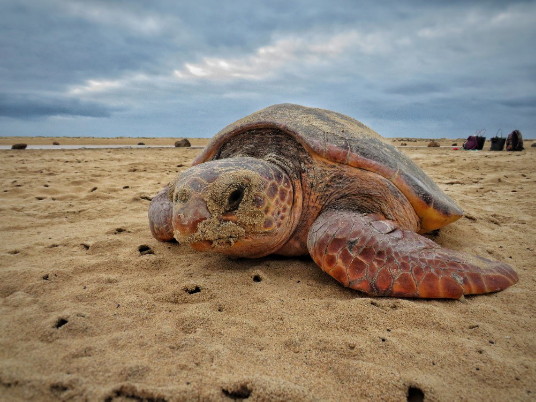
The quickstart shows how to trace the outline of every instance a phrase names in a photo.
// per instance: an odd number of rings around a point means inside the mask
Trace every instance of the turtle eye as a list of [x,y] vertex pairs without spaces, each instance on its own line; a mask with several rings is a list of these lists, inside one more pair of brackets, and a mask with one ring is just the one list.
[[244,188],[239,187],[241,188],[236,189],[230,193],[228,198],[227,205],[227,211],[230,212],[237,210],[244,196]]

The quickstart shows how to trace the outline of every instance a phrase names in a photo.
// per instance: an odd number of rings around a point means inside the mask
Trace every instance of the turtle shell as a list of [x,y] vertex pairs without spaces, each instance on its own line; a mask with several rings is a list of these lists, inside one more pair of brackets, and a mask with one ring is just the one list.
[[216,158],[221,147],[233,136],[262,128],[271,128],[279,130],[291,136],[305,148],[313,157],[321,157],[334,162],[377,173],[389,180],[406,196],[421,220],[421,233],[425,233],[444,226],[460,218],[463,214],[461,208],[448,196],[412,161],[393,146],[382,141],[380,135],[357,120],[336,112],[292,104],[278,104],[260,110],[229,125],[217,133],[201,154],[194,160],[193,164],[199,164]]

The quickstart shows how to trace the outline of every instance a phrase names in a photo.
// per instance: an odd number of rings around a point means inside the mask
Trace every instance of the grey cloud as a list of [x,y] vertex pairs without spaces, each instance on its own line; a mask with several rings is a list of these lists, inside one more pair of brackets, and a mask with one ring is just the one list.
[[[22,0],[21,2],[4,2],[0,7],[1,20],[0,45],[2,52],[0,66],[4,78],[0,84],[4,89],[15,88],[21,86],[44,89],[61,89],[88,79],[119,76],[125,72],[153,70],[159,68],[156,63],[163,53],[174,51],[173,45],[166,41],[160,36],[148,36],[125,29],[119,24],[100,25],[79,15],[73,15],[65,11],[65,3],[56,1],[31,2]],[[181,54],[188,53],[183,48]]]
[[528,97],[524,97],[507,99],[499,101],[500,104],[513,108],[521,108],[536,109],[536,97],[534,96],[530,96]]
[[29,95],[23,96],[14,94],[10,95],[2,94],[0,97],[0,116],[22,119],[31,119],[40,117],[61,116],[79,116],[103,118],[111,116],[113,110],[106,106],[91,102],[86,102],[75,99],[44,97],[40,97]]
[[414,83],[407,83],[393,87],[387,90],[388,93],[403,95],[411,95],[432,94],[441,92],[446,91],[444,87],[436,83],[424,82],[416,82]]

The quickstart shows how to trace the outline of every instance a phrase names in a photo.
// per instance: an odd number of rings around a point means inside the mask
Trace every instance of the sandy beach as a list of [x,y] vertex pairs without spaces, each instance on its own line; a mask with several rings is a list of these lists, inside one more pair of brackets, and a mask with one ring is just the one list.
[[[0,400],[182,401],[203,400],[355,401],[359,400],[414,401],[527,401],[536,399],[536,151],[527,140],[523,152],[489,152],[489,140],[484,151],[453,150],[450,146],[463,140],[442,139],[440,148],[414,147],[429,141],[388,140],[412,158],[464,209],[466,216],[442,230],[432,239],[446,247],[508,262],[519,273],[520,283],[501,292],[451,301],[371,298],[342,287],[307,258],[286,258],[271,256],[254,260],[234,260],[219,255],[201,254],[175,243],[161,243],[153,239],[148,228],[147,210],[151,197],[188,166],[200,150],[184,148],[47,150],[0,150],[1,192],[0,217]],[[23,142],[30,144],[121,144],[172,145],[176,139],[16,138],[2,137],[0,144]],[[192,145],[206,145],[207,139],[193,139]]]

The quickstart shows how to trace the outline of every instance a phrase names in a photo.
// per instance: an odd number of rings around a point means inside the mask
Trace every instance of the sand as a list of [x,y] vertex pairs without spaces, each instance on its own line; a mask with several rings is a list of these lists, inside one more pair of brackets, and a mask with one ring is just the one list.
[[[401,148],[465,209],[467,216],[445,228],[433,239],[444,246],[508,262],[519,272],[520,283],[502,292],[452,301],[369,298],[339,285],[308,258],[267,257],[255,260],[234,260],[218,255],[200,254],[178,244],[160,243],[151,237],[146,219],[150,197],[188,165],[200,149],[172,149],[0,150],[1,191],[0,292],[0,400],[134,400],[155,401],[210,400],[373,400],[490,401],[536,399],[536,254],[536,151],[527,140],[527,150],[519,153],[453,150],[449,148]],[[42,140],[49,145],[53,139],[4,139],[6,144]],[[58,139],[61,144],[88,143],[88,139]]]
[[[0,145],[10,145],[18,143],[25,143],[29,145],[54,145],[55,142],[60,145],[133,145],[141,143],[148,146],[174,146],[175,142],[182,138],[170,138],[160,137],[156,138],[140,137],[114,137],[110,138],[88,137],[0,137]],[[207,144],[210,139],[202,138],[188,138],[192,146],[203,146]]]

